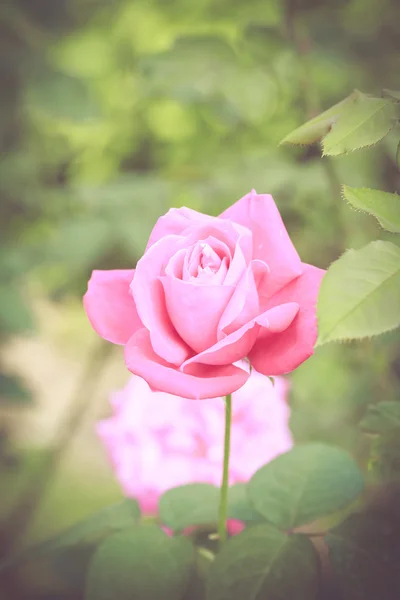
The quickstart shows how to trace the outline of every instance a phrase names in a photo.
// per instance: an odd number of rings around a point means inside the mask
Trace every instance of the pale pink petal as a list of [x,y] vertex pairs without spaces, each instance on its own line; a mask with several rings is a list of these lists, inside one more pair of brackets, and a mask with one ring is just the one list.
[[214,285],[201,285],[187,281],[183,281],[166,274],[161,280],[165,293],[165,301],[171,322],[180,336],[197,354],[215,344],[217,340],[217,328],[222,314],[234,291],[233,287]]
[[251,232],[247,229],[228,220],[208,217],[209,221],[201,222],[194,224],[184,232],[186,248],[193,246],[200,241],[204,241],[211,238],[215,238],[227,248],[231,257],[234,257],[238,244],[246,261],[251,259],[251,254],[252,250],[251,243]]
[[115,344],[125,344],[137,329],[141,328],[142,324],[137,312],[135,302],[130,291],[130,284],[134,278],[135,270],[110,270],[106,271],[94,270],[88,284],[88,289],[83,299],[85,311],[93,328],[101,337]]
[[271,308],[227,336],[208,349],[186,360],[180,367],[182,371],[187,372],[189,367],[195,364],[212,365],[227,365],[238,361],[244,358],[248,355],[256,341],[260,331],[267,331],[271,334],[283,331],[288,328],[295,318],[299,310],[299,305],[295,302],[289,302],[272,308]]
[[298,314],[291,325],[285,330],[278,334],[272,335],[267,330],[263,330],[249,354],[249,358],[254,367],[263,374],[272,376],[287,373],[293,370],[313,354],[314,346],[317,335],[316,305],[319,288],[325,271],[310,265],[303,264],[303,274],[272,297],[268,303],[270,307],[274,306],[278,309],[281,303],[294,302],[298,303],[300,307]]
[[185,207],[179,208],[172,208],[163,216],[158,219],[150,235],[146,249],[146,250],[156,242],[161,239],[172,234],[180,235],[191,226],[196,225],[207,224],[213,221],[215,218]]
[[238,283],[252,258],[252,241],[251,232],[245,229],[238,238],[233,252],[233,256],[228,268],[228,272],[225,279],[225,285],[235,285]]
[[222,218],[229,219],[246,227],[252,231],[253,237],[253,258],[262,260],[270,267],[269,287],[269,297],[287,284],[301,273],[301,261],[293,244],[290,239],[278,210],[271,195],[265,194],[258,195],[254,190],[230,207],[219,216]]
[[244,370],[233,365],[216,366],[198,365],[193,365],[189,373],[184,373],[174,368],[172,364],[168,363],[155,354],[150,339],[149,332],[143,328],[133,336],[125,347],[125,361],[128,368],[131,372],[144,378],[153,389],[161,389],[168,393],[193,399],[213,398],[228,394],[240,388],[250,375]]
[[169,235],[152,245],[138,262],[134,280],[131,288],[142,323],[149,331],[153,348],[158,355],[171,363],[179,365],[193,353],[177,333],[170,320],[165,304],[164,289],[159,278],[164,274],[164,269],[171,257],[181,249],[185,242],[184,238],[174,235]]
[[241,278],[236,285],[234,292],[230,301],[221,317],[218,328],[218,339],[220,340],[227,334],[231,333],[239,328],[249,322],[260,313],[260,309],[257,285],[254,273],[255,268],[259,280],[262,276],[260,270],[260,264],[265,265],[259,261],[252,261],[248,267],[244,271]]

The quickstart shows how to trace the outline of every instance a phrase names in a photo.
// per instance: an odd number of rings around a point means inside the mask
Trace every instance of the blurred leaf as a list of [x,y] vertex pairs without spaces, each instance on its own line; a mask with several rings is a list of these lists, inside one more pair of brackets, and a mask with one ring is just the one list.
[[244,600],[281,599],[312,600],[316,597],[318,585],[318,560],[312,544],[306,537],[296,535],[288,536],[267,524],[256,525],[232,538],[225,544],[211,565],[207,585],[206,600]]
[[247,484],[243,483],[238,483],[233,485],[229,488],[228,499],[228,514],[230,518],[246,522],[251,522],[263,520],[262,516],[253,508],[248,497],[247,488]]
[[398,430],[394,430],[381,436],[377,437],[371,447],[369,465],[368,464],[370,478],[379,483],[400,482],[400,438]]
[[396,156],[396,163],[398,168],[400,169],[400,140],[397,147]]
[[201,483],[194,483],[185,485],[170,489],[161,496],[159,503],[159,514],[161,522],[175,531],[181,531],[190,526],[197,525],[209,525],[217,522],[218,518],[219,496],[219,489],[211,484]]
[[[210,484],[202,483],[193,483],[170,489],[163,494],[159,503],[159,513],[162,523],[175,531],[181,531],[190,526],[199,525],[205,526],[216,524],[218,520],[220,489]],[[229,487],[228,498],[228,518],[248,522],[262,520],[261,515],[254,510],[247,497],[245,484],[239,483]]]
[[27,94],[26,103],[31,110],[38,111],[45,116],[57,119],[63,119],[75,121],[85,121],[91,119],[98,118],[100,114],[91,96],[87,85],[80,79],[59,73],[49,73],[45,76],[37,77],[34,82],[28,90]]
[[359,94],[355,102],[346,106],[337,123],[333,125],[331,130],[324,139],[323,144],[323,156],[335,156],[372,145],[378,142],[391,130],[395,123],[396,112],[394,103],[389,99],[375,98],[367,96],[363,94]]
[[59,548],[52,553],[49,560],[52,571],[61,582],[66,589],[77,594],[81,597],[85,586],[85,581],[88,567],[96,549],[96,544],[88,545],[84,544],[71,547]]
[[353,188],[344,185],[342,188],[344,198],[353,206],[375,216],[383,228],[391,232],[400,233],[400,195],[388,193],[378,190],[374,190],[366,188]]
[[349,250],[339,259],[331,265],[321,284],[317,308],[319,333],[318,344],[349,339],[358,339],[382,333],[395,328],[400,324],[400,248],[390,242],[374,241],[359,250]]
[[138,503],[135,499],[127,499],[122,502],[105,508],[57,536],[34,547],[25,549],[20,553],[0,564],[0,571],[28,559],[32,556],[36,558],[68,547],[82,545],[88,546],[98,542],[106,536],[116,531],[130,527],[137,524],[140,518],[140,509]]
[[142,525],[130,531],[126,531],[115,534],[107,539],[97,550],[90,565],[87,577],[85,599],[92,600],[152,600],[168,599],[179,600],[183,596],[194,566],[194,550],[189,540],[183,537],[170,538],[160,529],[154,525]]
[[205,98],[216,93],[224,79],[227,68],[235,62],[235,55],[231,47],[222,37],[212,36],[180,36],[170,50],[162,53],[141,58],[140,65],[141,71],[150,84],[152,93],[161,92],[166,92],[185,103],[189,103],[201,101]]
[[393,90],[387,89],[383,89],[383,94],[396,100],[400,101],[400,91]]
[[397,429],[400,429],[400,402],[381,401],[377,404],[368,406],[366,413],[360,423],[360,428],[369,433],[378,434],[385,434]]
[[362,475],[352,458],[344,451],[336,447],[315,443],[300,445],[270,462],[257,471],[248,484],[248,492],[251,503],[266,519],[281,529],[288,530],[311,522],[320,517],[327,516],[349,505],[363,492],[364,486]]
[[325,537],[336,582],[342,600],[397,600],[400,592],[400,571],[398,567],[400,559],[399,528],[394,527],[393,520],[383,516],[372,513],[363,515],[353,515],[344,523]]
[[0,404],[26,404],[32,402],[32,394],[24,385],[20,378],[13,376],[11,376],[0,373]]
[[33,318],[32,314],[24,300],[21,292],[16,286],[10,285],[0,285],[0,328],[8,333],[20,333],[26,331],[32,330],[34,326]]
[[281,142],[281,144],[287,143],[296,144],[311,144],[320,139],[328,133],[333,125],[347,107],[355,102],[360,92],[354,91],[352,94],[329,109],[325,111],[318,116],[312,119],[286,136]]

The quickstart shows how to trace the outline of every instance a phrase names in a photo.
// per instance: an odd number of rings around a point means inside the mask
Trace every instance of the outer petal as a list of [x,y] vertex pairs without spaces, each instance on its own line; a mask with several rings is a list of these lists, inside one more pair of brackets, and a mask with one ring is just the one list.
[[219,366],[193,365],[189,374],[178,370],[155,354],[150,341],[149,332],[143,328],[133,336],[125,347],[125,361],[128,368],[132,373],[139,375],[145,379],[153,389],[192,399],[202,399],[220,397],[236,391],[248,380],[249,373],[240,368],[233,365]]
[[158,219],[150,235],[146,249],[146,250],[156,242],[166,236],[173,234],[179,235],[191,225],[203,225],[211,223],[215,218],[185,207],[180,208],[172,208],[163,216]]
[[253,235],[253,259],[262,259],[270,269],[268,296],[270,297],[296,277],[301,274],[301,262],[296,250],[289,237],[277,207],[271,195],[263,194],[259,195],[254,190],[242,198],[220,215],[221,218],[229,219],[250,229]]
[[134,278],[135,270],[112,270],[106,271],[94,270],[88,284],[88,289],[83,299],[85,311],[93,328],[101,337],[115,344],[125,344],[136,331],[143,326],[137,312],[135,303],[130,291],[130,284]]
[[296,302],[300,305],[299,313],[290,326],[284,331],[273,335],[263,330],[249,354],[249,358],[255,369],[263,374],[272,376],[279,375],[292,371],[313,354],[313,350],[317,335],[316,305],[319,288],[325,271],[311,265],[303,264],[303,274],[272,297],[269,302],[269,306],[274,306],[278,307],[281,303]]
[[210,348],[187,360],[182,364],[181,369],[186,372],[191,365],[195,364],[218,365],[226,365],[239,361],[247,356],[254,344],[260,331],[264,329],[270,333],[274,333],[283,331],[288,328],[295,318],[299,310],[299,305],[295,302],[289,302],[270,309],[255,318],[232,333],[227,336]]
[[153,347],[157,354],[171,363],[179,365],[192,354],[188,347],[178,334],[172,324],[168,314],[165,302],[164,291],[160,278],[164,273],[165,266],[173,255],[181,249],[186,239],[175,235],[169,235],[159,241],[150,248],[138,262],[134,280],[131,288],[142,323],[149,330]]

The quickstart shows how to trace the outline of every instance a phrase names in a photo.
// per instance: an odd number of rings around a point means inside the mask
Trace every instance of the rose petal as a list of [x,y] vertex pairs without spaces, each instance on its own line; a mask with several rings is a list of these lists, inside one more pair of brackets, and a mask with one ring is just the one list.
[[185,207],[179,208],[172,208],[163,216],[158,219],[150,235],[146,249],[146,250],[159,240],[168,235],[174,234],[181,235],[190,225],[198,225],[211,223],[215,218]]
[[115,344],[125,344],[136,331],[143,326],[137,312],[135,302],[130,291],[130,284],[134,278],[135,270],[112,270],[106,271],[94,270],[88,284],[88,289],[83,299],[85,311],[93,328],[101,337]]
[[218,340],[222,339],[227,334],[229,334],[249,322],[260,313],[259,304],[258,292],[253,272],[253,264],[251,263],[243,273],[241,278],[235,288],[232,297],[221,318],[218,328]]
[[296,302],[301,306],[296,318],[287,329],[276,335],[272,335],[267,331],[261,332],[255,344],[249,354],[249,358],[254,367],[263,374],[272,376],[287,373],[293,370],[312,355],[317,335],[316,304],[320,283],[326,271],[310,265],[303,264],[303,274],[272,297],[269,302],[269,306],[276,305],[277,310],[283,302]]
[[246,227],[252,231],[253,237],[253,259],[261,259],[269,266],[270,270],[268,297],[270,297],[301,273],[301,262],[296,250],[290,239],[278,210],[271,195],[264,194],[258,195],[254,190],[230,207],[219,216],[222,218],[229,219]]
[[227,365],[245,358],[249,353],[255,342],[259,333],[262,328],[272,333],[284,331],[292,322],[295,318],[299,310],[299,305],[295,302],[290,302],[272,308],[266,311],[224,338],[208,349],[186,360],[181,366],[180,369],[186,372],[189,365],[197,364],[212,365]]
[[191,399],[203,399],[224,396],[237,390],[248,380],[249,373],[240,368],[233,365],[221,366],[192,365],[190,373],[184,373],[178,370],[155,354],[151,344],[149,332],[143,328],[137,332],[129,341],[125,347],[125,361],[128,368],[131,372],[144,378],[153,389],[159,389],[165,392]]
[[138,262],[134,279],[131,288],[142,323],[150,332],[152,346],[158,355],[173,364],[180,365],[192,352],[180,337],[173,326],[169,317],[165,303],[164,290],[160,278],[164,273],[164,269],[170,258],[181,249],[186,240],[180,236],[169,235],[152,245]]
[[234,291],[233,287],[217,285],[204,285],[180,280],[168,274],[160,278],[165,292],[165,300],[168,314],[173,325],[180,336],[197,354],[215,344],[217,340],[217,328],[222,314]]

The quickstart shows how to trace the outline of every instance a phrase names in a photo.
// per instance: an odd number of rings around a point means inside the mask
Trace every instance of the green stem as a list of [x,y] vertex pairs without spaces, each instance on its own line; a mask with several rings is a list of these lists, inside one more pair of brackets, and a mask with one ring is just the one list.
[[220,543],[225,542],[227,537],[227,519],[228,497],[229,473],[230,442],[231,432],[232,408],[232,399],[231,394],[228,394],[225,399],[225,424],[224,447],[223,472],[220,494],[219,519],[218,528],[218,535]]

